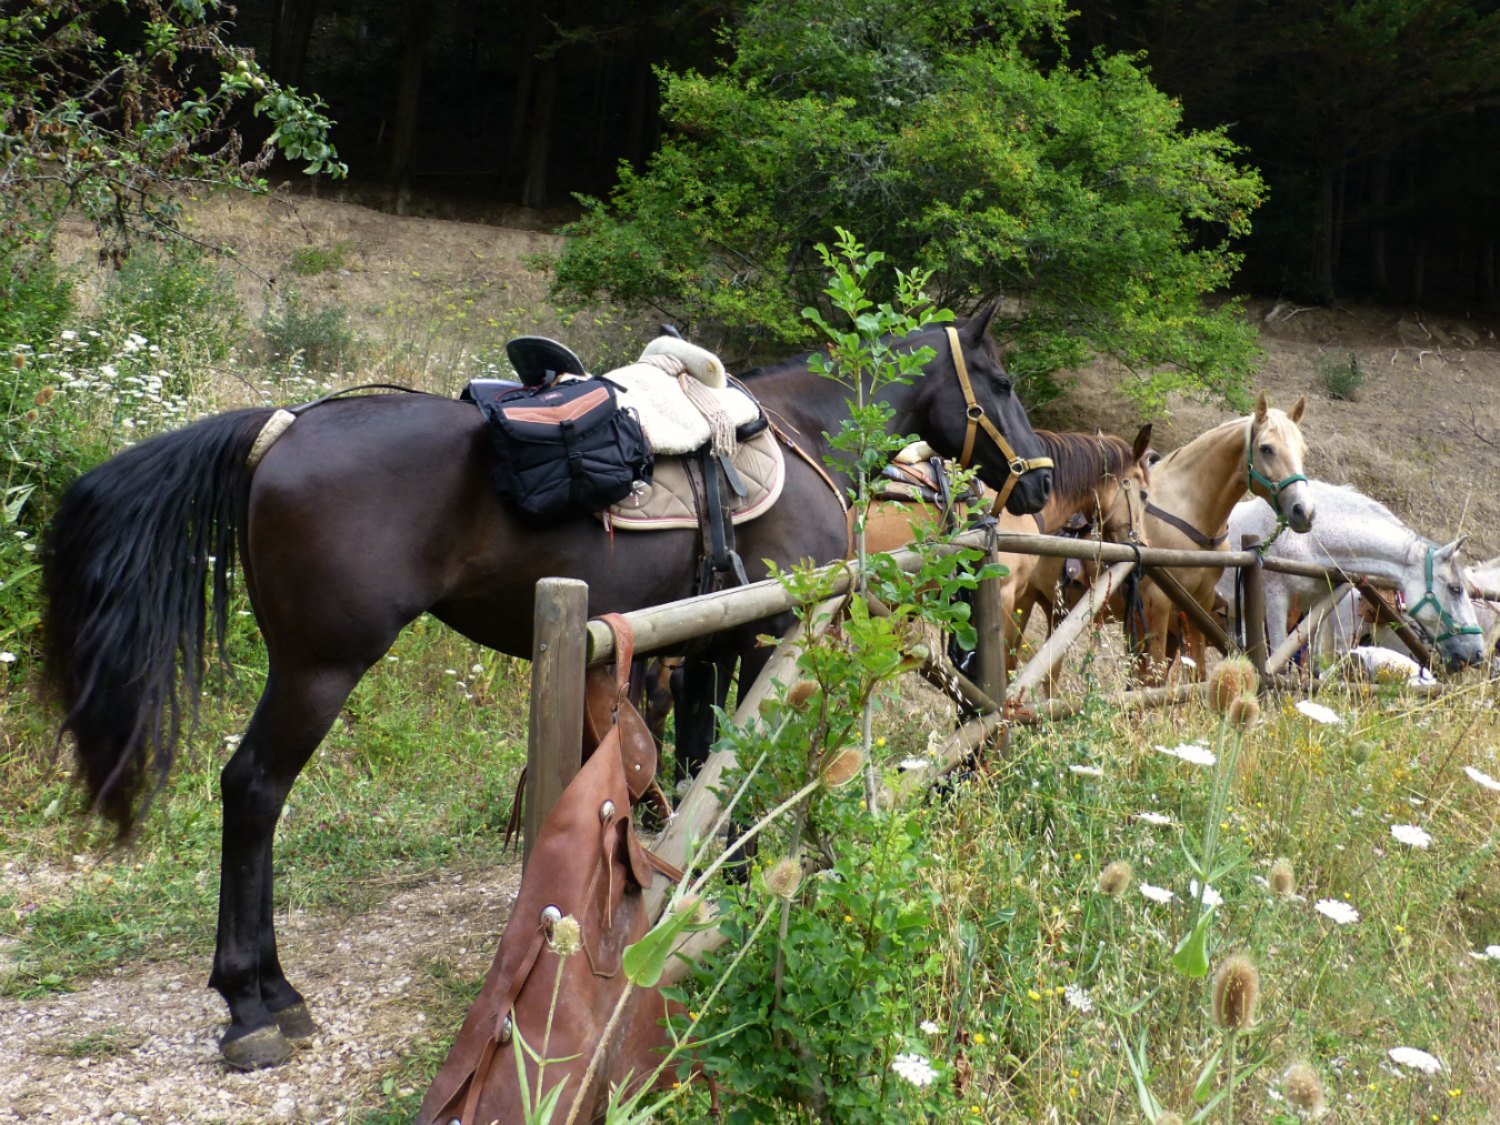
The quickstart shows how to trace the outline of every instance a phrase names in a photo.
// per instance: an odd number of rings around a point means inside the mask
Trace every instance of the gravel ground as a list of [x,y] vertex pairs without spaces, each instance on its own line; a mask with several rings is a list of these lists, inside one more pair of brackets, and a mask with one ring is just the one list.
[[380,1079],[419,1038],[450,1037],[458,1028],[430,1030],[423,1012],[439,988],[423,965],[439,958],[461,979],[475,979],[487,969],[519,883],[518,865],[443,877],[400,893],[374,912],[355,917],[288,916],[277,921],[283,962],[308,999],[320,1031],[285,1066],[250,1074],[232,1072],[220,1062],[216,1044],[226,1022],[226,1010],[218,995],[205,987],[208,963],[129,964],[66,995],[0,1002],[0,1122],[171,1125],[182,1123],[340,1122],[381,1103]]

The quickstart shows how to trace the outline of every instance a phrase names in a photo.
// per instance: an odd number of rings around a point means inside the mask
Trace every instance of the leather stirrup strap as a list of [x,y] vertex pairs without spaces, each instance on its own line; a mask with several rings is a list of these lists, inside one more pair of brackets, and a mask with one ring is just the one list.
[[[544,928],[539,922],[522,961],[508,984],[504,999],[496,1013],[496,1023],[492,1028],[473,1072],[468,1081],[468,1087],[459,1119],[460,1125],[480,1125],[477,1118],[478,1105],[483,1093],[492,1064],[501,1046],[500,1039],[506,1020],[513,1019],[512,1012],[514,1003],[530,973],[548,937]],[[512,1038],[515,1026],[512,1022]]]

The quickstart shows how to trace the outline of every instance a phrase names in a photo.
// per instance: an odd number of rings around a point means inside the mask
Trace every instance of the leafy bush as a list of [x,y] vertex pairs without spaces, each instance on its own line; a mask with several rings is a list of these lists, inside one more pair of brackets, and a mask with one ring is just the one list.
[[298,247],[292,251],[290,262],[291,271],[300,276],[313,276],[341,268],[344,264],[345,244],[340,242],[325,246],[310,246]]
[[177,245],[170,247],[139,247],[125,258],[112,275],[104,297],[103,318],[107,323],[160,344],[167,340],[178,350],[190,348],[206,363],[218,363],[226,359],[243,328],[241,307],[228,274],[209,257],[191,246]]
[[331,371],[349,366],[354,361],[358,348],[357,335],[348,322],[347,310],[336,304],[317,307],[306,301],[298,290],[288,288],[282,293],[279,301],[269,308],[260,323],[268,358],[274,362],[316,371]]
[[1325,354],[1319,355],[1317,362],[1319,379],[1330,398],[1341,401],[1355,401],[1366,377],[1357,354],[1351,352],[1342,357]]

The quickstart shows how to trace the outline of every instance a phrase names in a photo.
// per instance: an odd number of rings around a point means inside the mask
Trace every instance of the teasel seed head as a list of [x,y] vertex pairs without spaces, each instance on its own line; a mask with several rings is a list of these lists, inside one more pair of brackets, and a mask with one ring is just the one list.
[[1228,724],[1237,730],[1243,731],[1253,727],[1260,717],[1260,706],[1255,695],[1247,694],[1236,697],[1231,701],[1225,714]]
[[1235,954],[1226,959],[1214,976],[1212,983],[1213,1011],[1215,1022],[1228,1031],[1243,1031],[1253,1027],[1260,994],[1260,983],[1258,970],[1253,962],[1243,954]]
[[1259,677],[1254,666],[1246,657],[1238,656],[1220,661],[1209,675],[1208,697],[1210,706],[1219,715],[1227,715],[1233,701],[1244,695],[1255,695],[1259,687]]
[[1313,1118],[1321,1116],[1325,1107],[1323,1089],[1318,1071],[1307,1063],[1297,1062],[1288,1069],[1283,1080],[1284,1092],[1288,1102],[1304,1117]]
[[1289,897],[1294,893],[1295,882],[1293,868],[1290,860],[1284,857],[1278,857],[1271,866],[1269,881],[1272,892],[1279,897]]
[[847,748],[834,754],[821,771],[821,782],[829,789],[836,788],[852,780],[859,775],[864,763],[863,755],[857,748]]
[[791,899],[796,893],[802,878],[802,870],[800,862],[792,856],[786,856],[776,861],[765,873],[763,878],[766,889],[771,894],[784,899]]
[[1099,892],[1115,898],[1132,884],[1134,877],[1133,868],[1128,861],[1112,861],[1101,871],[1097,885]]
[[787,696],[787,704],[792,708],[800,712],[805,710],[812,698],[818,692],[818,684],[811,680],[801,680],[794,685]]

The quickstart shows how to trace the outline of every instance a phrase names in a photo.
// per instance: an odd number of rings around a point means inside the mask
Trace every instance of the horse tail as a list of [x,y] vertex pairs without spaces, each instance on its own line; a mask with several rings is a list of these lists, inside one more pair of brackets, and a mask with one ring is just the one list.
[[196,723],[206,654],[209,619],[222,658],[237,540],[246,514],[251,473],[245,458],[272,410],[248,409],[215,416],[133,447],[82,475],[64,494],[47,536],[44,555],[45,637],[48,681],[64,707],[59,739],[70,731],[75,739],[77,770],[97,809],[127,834],[169,772],[184,726],[184,696],[188,701],[188,730]]

